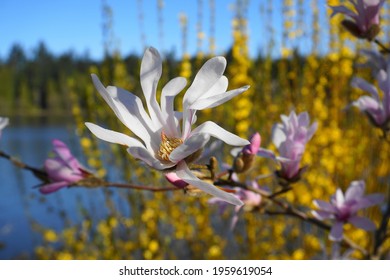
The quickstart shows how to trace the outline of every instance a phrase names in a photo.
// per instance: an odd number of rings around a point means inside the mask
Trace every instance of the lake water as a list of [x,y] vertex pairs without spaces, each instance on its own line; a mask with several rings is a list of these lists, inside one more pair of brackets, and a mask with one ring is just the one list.
[[[82,219],[79,209],[81,204],[85,208],[93,209],[95,215],[103,217],[106,213],[104,208],[98,206],[104,201],[104,195],[101,189],[94,189],[88,190],[75,188],[70,191],[63,190],[46,196],[39,193],[38,189],[33,187],[42,183],[28,171],[17,168],[4,158],[0,158],[0,259],[31,258],[34,248],[42,243],[39,228],[50,228],[59,231],[64,225],[64,221],[76,223]],[[52,149],[51,141],[56,138],[68,144],[76,158],[81,156],[81,150],[76,136],[64,126],[47,125],[31,126],[18,126],[10,125],[3,130],[0,142],[0,149],[9,154],[15,156],[31,166],[40,167]]]

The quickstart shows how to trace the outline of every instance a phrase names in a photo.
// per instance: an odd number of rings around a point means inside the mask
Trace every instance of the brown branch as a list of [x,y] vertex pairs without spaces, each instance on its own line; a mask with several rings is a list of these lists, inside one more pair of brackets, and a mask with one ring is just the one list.
[[16,167],[30,171],[35,175],[41,178],[47,178],[47,174],[43,169],[34,167],[29,165],[14,157],[0,150],[0,157],[2,157],[8,160],[16,166]]
[[171,191],[184,190],[176,187],[160,187],[162,188],[154,187],[150,186],[136,185],[125,183],[110,182],[104,181],[102,185],[104,187],[113,187],[127,189],[132,189],[149,191],[156,192],[169,191]]
[[375,39],[374,42],[384,51],[388,53],[390,53],[390,49],[387,47],[377,39]]

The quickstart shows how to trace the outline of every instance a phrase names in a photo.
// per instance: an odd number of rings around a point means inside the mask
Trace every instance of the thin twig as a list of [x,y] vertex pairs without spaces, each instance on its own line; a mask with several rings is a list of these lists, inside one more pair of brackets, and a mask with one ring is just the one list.
[[384,51],[388,53],[390,53],[390,49],[387,47],[377,39],[375,39],[374,42]]
[[124,183],[111,182],[107,182],[105,181],[102,185],[102,186],[107,187],[112,187],[128,189],[133,189],[149,191],[156,192],[169,191],[171,191],[184,190],[176,187],[162,187],[160,188],[149,186],[136,185]]
[[42,176],[47,177],[47,173],[43,170],[42,169],[31,166],[12,156],[11,156],[4,152],[0,150],[0,157],[2,157],[8,160],[16,166],[16,167],[28,170],[32,172],[37,175],[41,175]]

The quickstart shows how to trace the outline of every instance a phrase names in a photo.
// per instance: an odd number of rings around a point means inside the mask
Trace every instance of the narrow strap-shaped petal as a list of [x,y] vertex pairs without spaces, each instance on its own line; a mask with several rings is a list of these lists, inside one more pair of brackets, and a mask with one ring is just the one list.
[[46,184],[40,187],[39,190],[42,194],[49,194],[57,191],[60,189],[65,187],[69,185],[69,183],[64,181],[60,181],[62,182],[57,182]]
[[376,194],[371,194],[364,197],[351,206],[351,212],[356,213],[358,210],[366,208],[382,203],[384,199],[384,195],[379,193],[374,193]]
[[155,48],[151,47],[145,51],[141,64],[140,77],[141,86],[146,100],[148,110],[154,125],[162,125],[162,119],[161,110],[157,102],[156,98],[156,94],[158,83],[162,73],[162,61],[160,56],[158,52]]
[[341,189],[339,187],[336,191],[334,198],[335,200],[336,207],[339,208],[343,206],[345,202],[345,198],[343,193]]
[[102,140],[112,143],[114,143],[124,145],[128,147],[141,147],[145,148],[143,144],[138,140],[122,133],[103,128],[95,124],[87,122],[85,124],[87,127],[94,135]]
[[372,231],[376,229],[376,225],[369,219],[365,217],[362,217],[354,216],[350,218],[347,221],[356,227],[360,228],[367,231]]
[[334,215],[326,211],[320,210],[312,210],[311,213],[315,218],[322,221],[323,220],[329,219],[334,217]]
[[54,181],[65,181],[69,183],[77,182],[78,181],[84,178],[84,177],[80,170],[73,170],[71,169],[67,166],[63,164],[62,159],[50,158],[45,160],[44,165],[45,169],[48,174],[49,178]]
[[329,235],[329,239],[332,241],[341,241],[343,238],[343,223],[338,221],[334,221],[336,222],[332,225],[331,230]]
[[148,149],[155,149],[159,144],[160,134],[161,128],[161,124],[154,125],[145,110],[142,103],[141,99],[135,95],[121,88],[115,87],[106,87],[111,96],[116,107],[121,110],[122,114],[125,119],[126,123],[125,125],[136,135],[143,140],[145,144]]
[[161,97],[161,106],[162,116],[164,120],[166,125],[164,128],[164,132],[170,137],[174,137],[176,138],[180,136],[180,131],[178,131],[177,122],[175,119],[174,103],[174,99],[176,95],[182,91],[186,85],[187,82],[185,78],[181,77],[178,77],[171,80],[163,87]]
[[363,197],[365,189],[365,182],[361,180],[359,181],[353,181],[348,188],[345,193],[345,199],[346,201],[350,201],[354,200],[358,201]]
[[205,98],[200,98],[195,101],[190,107],[192,109],[201,110],[209,108],[213,108],[222,104],[228,101],[234,97],[242,93],[247,90],[250,86],[245,86],[238,89],[228,91],[220,94]]
[[278,123],[272,126],[272,141],[274,145],[278,148],[280,147],[281,143],[284,143],[282,142],[286,141],[286,136],[283,125]]
[[[385,115],[388,116],[390,115],[390,76],[389,78],[390,73],[389,73],[385,71],[381,69],[377,75],[377,79],[379,84],[380,89],[383,91],[383,107]],[[388,64],[387,71],[389,71],[390,69],[390,62],[388,62]]]
[[193,125],[196,119],[196,110],[190,109],[185,105],[184,104],[183,113],[183,121],[182,138],[184,138],[184,139],[188,137],[191,131],[192,123]]
[[208,121],[195,128],[191,133],[191,135],[200,134],[208,134],[221,140],[226,143],[230,145],[237,146],[244,146],[249,144],[251,143],[247,140],[242,138],[234,134],[229,132],[221,127],[215,123],[210,121]]
[[82,167],[78,160],[72,155],[69,149],[66,144],[61,141],[57,139],[52,140],[52,144],[54,148],[53,150],[56,155],[63,160],[64,163],[72,169],[76,170],[81,167]]
[[332,11],[331,17],[332,17],[338,13],[341,13],[346,15],[352,18],[356,19],[358,17],[356,13],[355,13],[347,7],[343,6],[339,5],[341,6],[330,6],[333,12]]
[[233,195],[229,193],[223,191],[213,185],[203,181],[196,177],[189,169],[187,165],[184,161],[180,161],[177,166],[176,172],[179,178],[180,178],[189,184],[209,194],[221,199],[234,205],[240,206],[243,205],[243,202]]
[[9,119],[4,117],[0,117],[0,131],[3,129],[8,125],[9,121]]
[[309,141],[311,139],[318,128],[318,124],[317,122],[313,122],[313,123],[309,128],[306,135],[306,141]]
[[361,78],[357,77],[354,77],[351,82],[351,86],[356,87],[371,94],[374,99],[379,102],[379,95],[376,87],[365,80]]
[[310,118],[308,112],[305,111],[298,115],[298,126],[302,127],[302,126],[306,127],[309,126],[310,122]]
[[332,213],[336,213],[337,210],[335,206],[329,203],[322,200],[313,200],[313,204],[320,209],[325,211],[328,212]]
[[158,170],[162,170],[170,168],[176,165],[176,163],[168,162],[164,163],[159,160],[146,149],[147,148],[141,147],[131,147],[127,149],[127,150],[132,156],[143,161],[150,166]]
[[[122,123],[141,139],[142,139],[147,147],[151,149],[154,138],[152,139],[153,132],[159,133],[157,128],[154,127],[142,104],[142,101],[135,95],[122,89],[115,87],[104,87],[96,75],[92,74],[92,79],[95,86],[98,91],[111,108]],[[158,134],[155,138],[159,138]],[[154,146],[158,145],[156,142]]]
[[193,154],[204,147],[207,143],[211,137],[207,134],[194,134],[196,135],[192,135],[187,139],[185,140],[183,144],[182,144],[172,151],[169,157],[169,159],[173,162],[178,162]]
[[225,70],[226,66],[226,58],[219,56],[210,59],[204,64],[196,75],[193,82],[187,91],[184,97],[183,102],[184,104],[189,105],[193,104],[196,100],[200,98],[212,88],[215,83],[217,83],[220,78]]
[[228,80],[226,76],[222,75],[212,87],[206,92],[202,94],[202,99],[212,97],[212,96],[220,94],[227,91],[228,85]]

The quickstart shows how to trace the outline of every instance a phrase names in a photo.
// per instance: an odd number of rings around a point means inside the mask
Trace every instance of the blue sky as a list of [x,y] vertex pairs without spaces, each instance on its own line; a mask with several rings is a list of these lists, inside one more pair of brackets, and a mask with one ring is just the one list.
[[[88,52],[91,58],[101,58],[103,54],[102,15],[102,0],[0,0],[0,57],[7,57],[11,46],[15,43],[21,44],[26,51],[31,51],[40,41],[44,41],[51,52],[58,54],[71,50],[80,55]],[[117,45],[122,54],[134,53],[141,54],[142,50],[141,36],[139,20],[139,3],[142,3],[142,11],[144,18],[143,28],[146,36],[146,46],[153,46],[163,52],[174,50],[178,56],[182,54],[181,43],[182,34],[179,23],[179,13],[185,13],[188,18],[188,52],[192,54],[196,52],[196,29],[198,5],[196,0],[164,0],[163,19],[163,45],[160,47],[159,30],[159,24],[157,18],[157,0],[106,0],[113,12],[113,30]],[[270,38],[266,28],[265,19],[260,11],[261,7],[265,7],[268,0],[251,0],[248,11],[250,39],[249,43],[251,54],[255,55],[260,50],[264,50]],[[236,1],[215,0],[216,6],[216,17],[215,26],[217,54],[224,53],[232,43],[231,28],[231,21],[234,14],[230,6]],[[272,19],[272,23],[277,35],[275,39],[278,48],[280,42],[282,21],[281,16],[281,6],[282,0],[277,0],[273,2],[274,13]],[[203,30],[206,36],[203,45],[203,50],[208,51],[209,19],[209,0],[203,0]],[[302,40],[298,44],[304,49],[310,48],[308,40]],[[305,19],[308,31],[310,27],[309,18]],[[319,0],[320,4],[325,6],[326,0]]]

